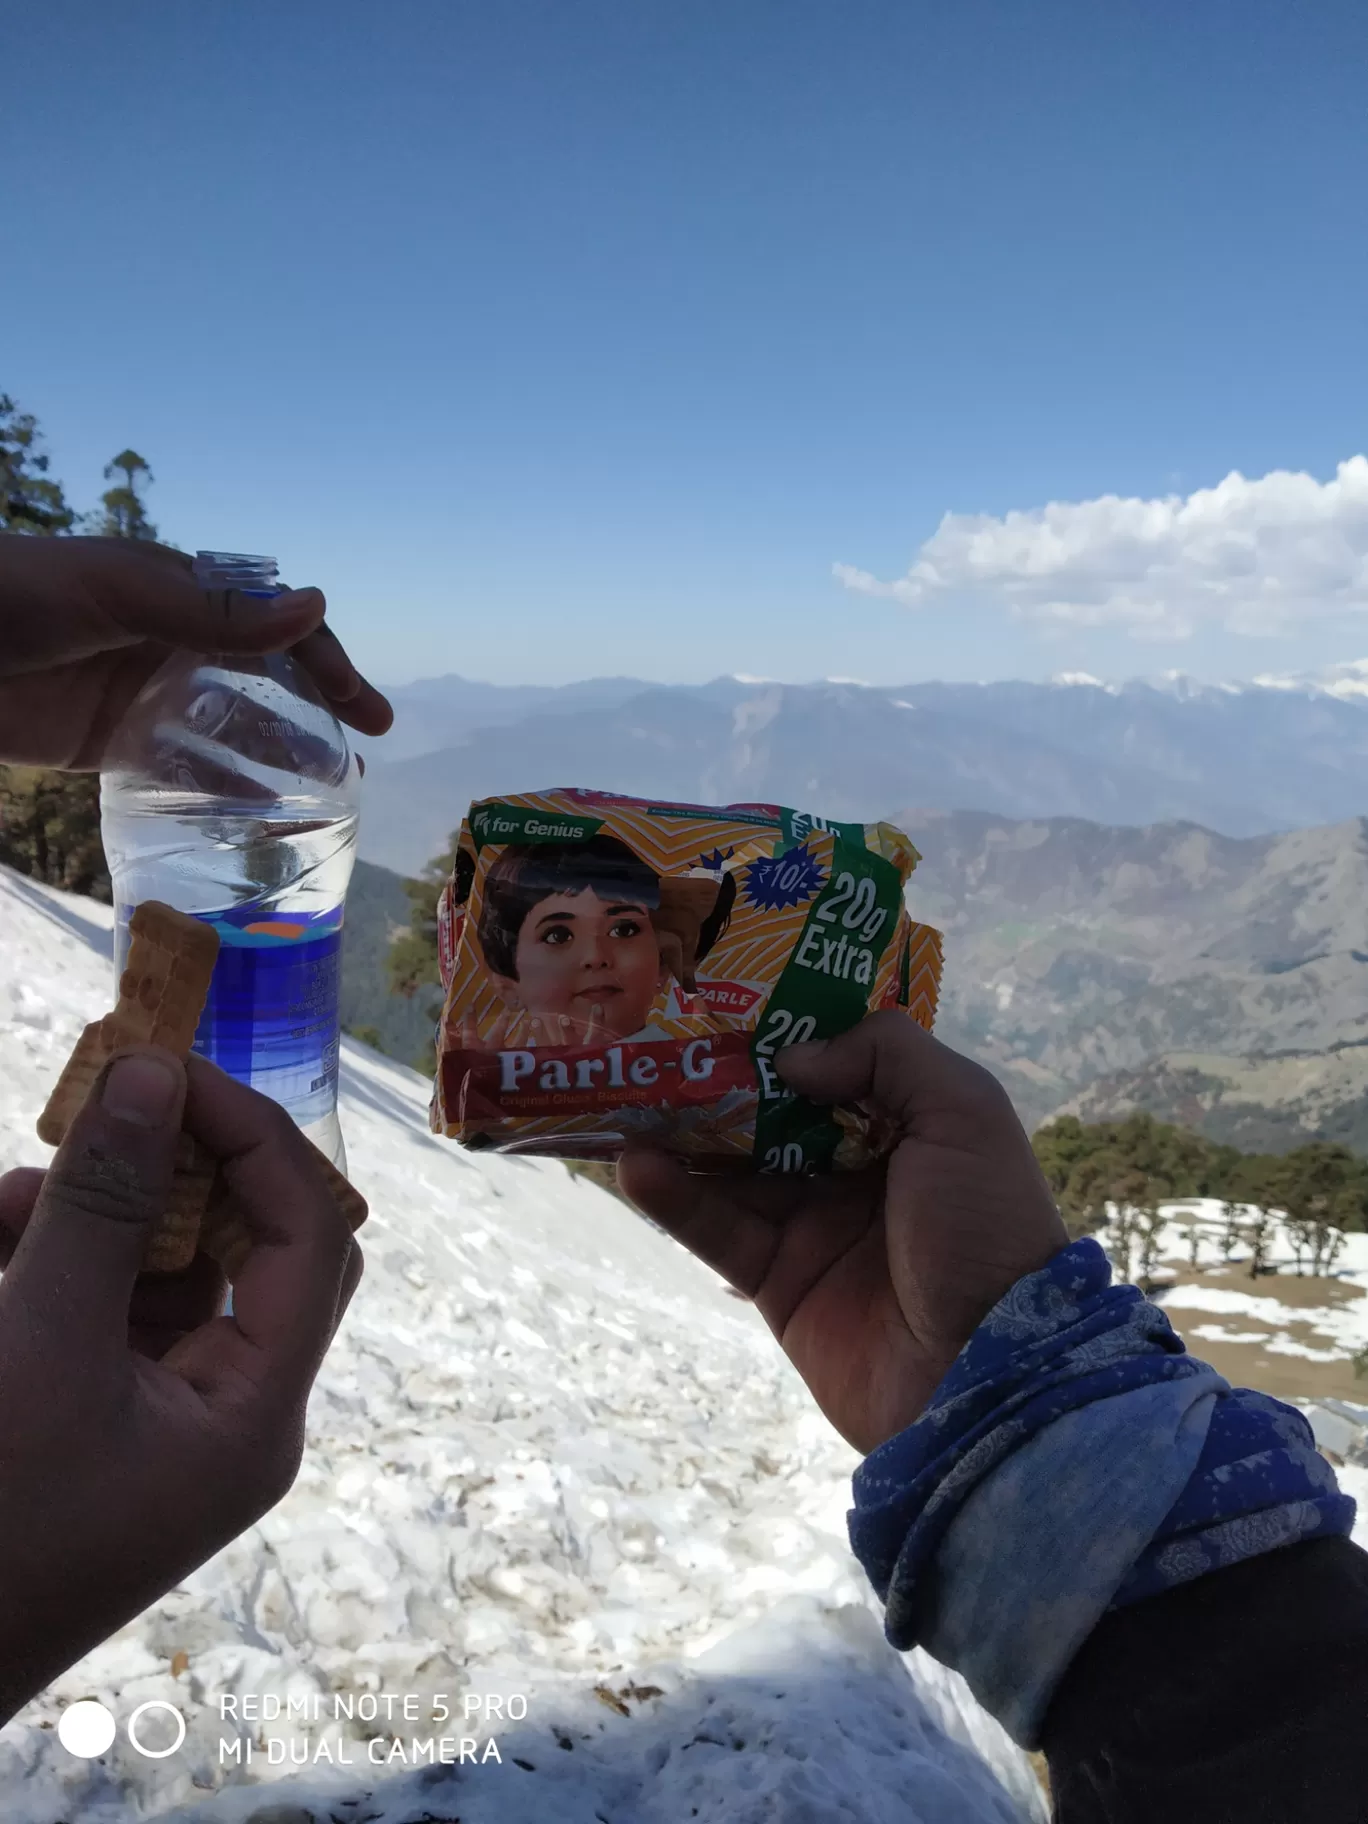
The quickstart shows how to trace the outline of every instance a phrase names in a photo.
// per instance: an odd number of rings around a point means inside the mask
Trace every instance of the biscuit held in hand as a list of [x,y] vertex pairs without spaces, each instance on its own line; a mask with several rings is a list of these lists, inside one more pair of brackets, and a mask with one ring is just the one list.
[[39,1138],[58,1146],[108,1058],[123,1045],[158,1044],[182,1058],[189,1054],[208,991],[219,946],[218,934],[209,926],[154,900],[137,907],[130,919],[130,946],[126,965],[120,977],[118,1002],[112,1012],[83,1031],[37,1123]]
[[[212,977],[220,941],[213,928],[157,901],[146,901],[130,918],[130,946],[115,1008],[109,1015],[85,1028],[38,1121],[39,1136],[51,1145],[59,1145],[112,1054],[131,1044],[156,1044],[184,1059],[189,1055]],[[148,1236],[143,1266],[146,1272],[176,1273],[189,1266],[199,1245],[231,1275],[245,1258],[248,1237],[226,1185],[215,1186],[215,1162],[188,1133],[179,1142],[166,1206]],[[315,1147],[311,1150],[353,1232],[367,1215],[364,1199]]]
[[63,1069],[36,1123],[37,1136],[48,1145],[58,1146],[65,1137],[71,1121],[88,1096],[109,1058],[103,1036],[103,1020],[97,1020],[84,1028]]
[[111,1051],[128,1044],[158,1044],[184,1058],[190,1051],[208,993],[219,948],[218,934],[210,925],[156,901],[145,901],[134,910],[129,921],[130,944],[125,967],[120,977],[118,1002],[104,1022],[105,1040]]
[[[4,1445],[5,1502],[0,1503],[0,1554],[5,1566],[5,1601],[0,1607],[0,1719],[183,1578],[268,1509],[290,1487],[301,1456],[307,1393],[361,1272],[361,1257],[311,1147],[281,1108],[194,1056],[184,1066],[167,1051],[147,1048],[118,1055],[81,1108],[47,1172],[17,1171],[0,1178],[0,1257],[9,1257],[0,1285],[0,1436]],[[251,1244],[234,1282],[234,1310],[222,1315],[222,1280],[201,1255],[184,1275],[152,1279],[141,1272],[146,1232],[165,1205],[183,1124],[229,1184]]]
[[[219,1265],[230,1280],[236,1278],[250,1250],[252,1242],[251,1229],[228,1181],[221,1174],[213,1179],[198,1237],[198,1247]],[[330,1190],[339,1209],[353,1234],[362,1226],[368,1214],[368,1206],[363,1196],[317,1147],[305,1139],[315,1166]]]
[[[208,992],[220,942],[213,928],[160,902],[147,901],[131,915],[128,959],[120,978],[118,1002],[112,1012],[83,1031],[37,1123],[39,1138],[59,1146],[111,1055],[128,1045],[157,1044],[182,1059],[188,1056]],[[166,1207],[148,1235],[144,1269],[155,1272],[179,1272],[192,1261],[214,1174],[213,1164],[186,1135],[179,1148]]]

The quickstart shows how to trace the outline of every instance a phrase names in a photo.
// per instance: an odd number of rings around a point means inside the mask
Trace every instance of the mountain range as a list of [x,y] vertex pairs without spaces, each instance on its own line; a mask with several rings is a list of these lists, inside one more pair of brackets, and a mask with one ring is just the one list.
[[1353,665],[1320,682],[1280,678],[1243,686],[1206,686],[1181,677],[1107,685],[1073,674],[1053,682],[862,684],[839,680],[797,685],[728,676],[702,685],[661,685],[623,678],[594,679],[560,687],[494,686],[451,676],[398,687],[395,731],[381,741],[359,743],[368,761],[360,852],[369,861],[409,874],[440,850],[473,797],[570,783],[698,802],[777,801],[842,819],[887,817],[908,806],[1030,820],[1065,817],[1132,827],[1183,820],[1233,838],[1343,821],[1368,809],[1368,667]]
[[1268,836],[1231,838],[1186,822],[1127,829],[1062,818],[1014,822],[983,813],[921,814],[898,817],[924,855],[908,888],[912,911],[945,930],[945,977],[937,1031],[944,1039],[990,1066],[1006,1082],[1027,1125],[1069,1108],[1095,1119],[1143,1106],[1251,1150],[1282,1150],[1321,1133],[1368,1148],[1368,818]]

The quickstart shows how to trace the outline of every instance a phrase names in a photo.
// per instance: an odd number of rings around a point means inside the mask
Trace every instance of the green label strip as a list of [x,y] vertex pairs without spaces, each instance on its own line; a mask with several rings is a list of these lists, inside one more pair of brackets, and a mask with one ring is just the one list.
[[476,851],[489,844],[556,842],[587,840],[598,834],[602,827],[602,820],[494,801],[487,801],[472,807],[469,824]]
[[780,813],[785,848],[803,843],[815,832],[829,831],[840,840],[862,849],[866,840],[863,824],[827,820],[811,814],[782,809]]
[[832,857],[828,879],[811,906],[801,935],[775,985],[750,1047],[761,1092],[754,1145],[755,1159],[761,1171],[827,1171],[844,1132],[829,1110],[785,1089],[773,1059],[786,1043],[831,1038],[857,1024],[865,1016],[881,958],[896,934],[902,902],[901,882],[895,865],[864,848],[862,825],[844,825],[832,834]]

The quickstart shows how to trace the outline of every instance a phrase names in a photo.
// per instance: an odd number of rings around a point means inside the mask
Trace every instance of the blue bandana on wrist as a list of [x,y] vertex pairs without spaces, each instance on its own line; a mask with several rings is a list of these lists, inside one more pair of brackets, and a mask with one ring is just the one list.
[[1102,1613],[1228,1564],[1304,1538],[1350,1531],[1354,1514],[1300,1414],[1261,1394],[1232,1390],[1208,1365],[1188,1355],[1163,1312],[1130,1286],[1111,1286],[1108,1257],[1087,1238],[1063,1249],[1045,1268],[1018,1281],[984,1319],[914,1425],[874,1451],[855,1473],[851,1543],[887,1608],[887,1636],[900,1649],[919,1643],[963,1672],[978,1695],[1022,1741],[1033,1741],[1055,1683]]

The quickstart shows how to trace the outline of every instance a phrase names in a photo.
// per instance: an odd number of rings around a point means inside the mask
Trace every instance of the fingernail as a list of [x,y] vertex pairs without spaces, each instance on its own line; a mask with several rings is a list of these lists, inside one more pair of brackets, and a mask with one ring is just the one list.
[[284,591],[272,598],[270,606],[277,610],[282,607],[293,609],[311,608],[322,599],[321,591],[314,587],[308,586],[303,588]]
[[155,1057],[136,1056],[116,1060],[107,1074],[101,1096],[101,1104],[105,1111],[116,1119],[147,1128],[163,1126],[171,1116],[180,1088],[179,1081],[167,1065]]

